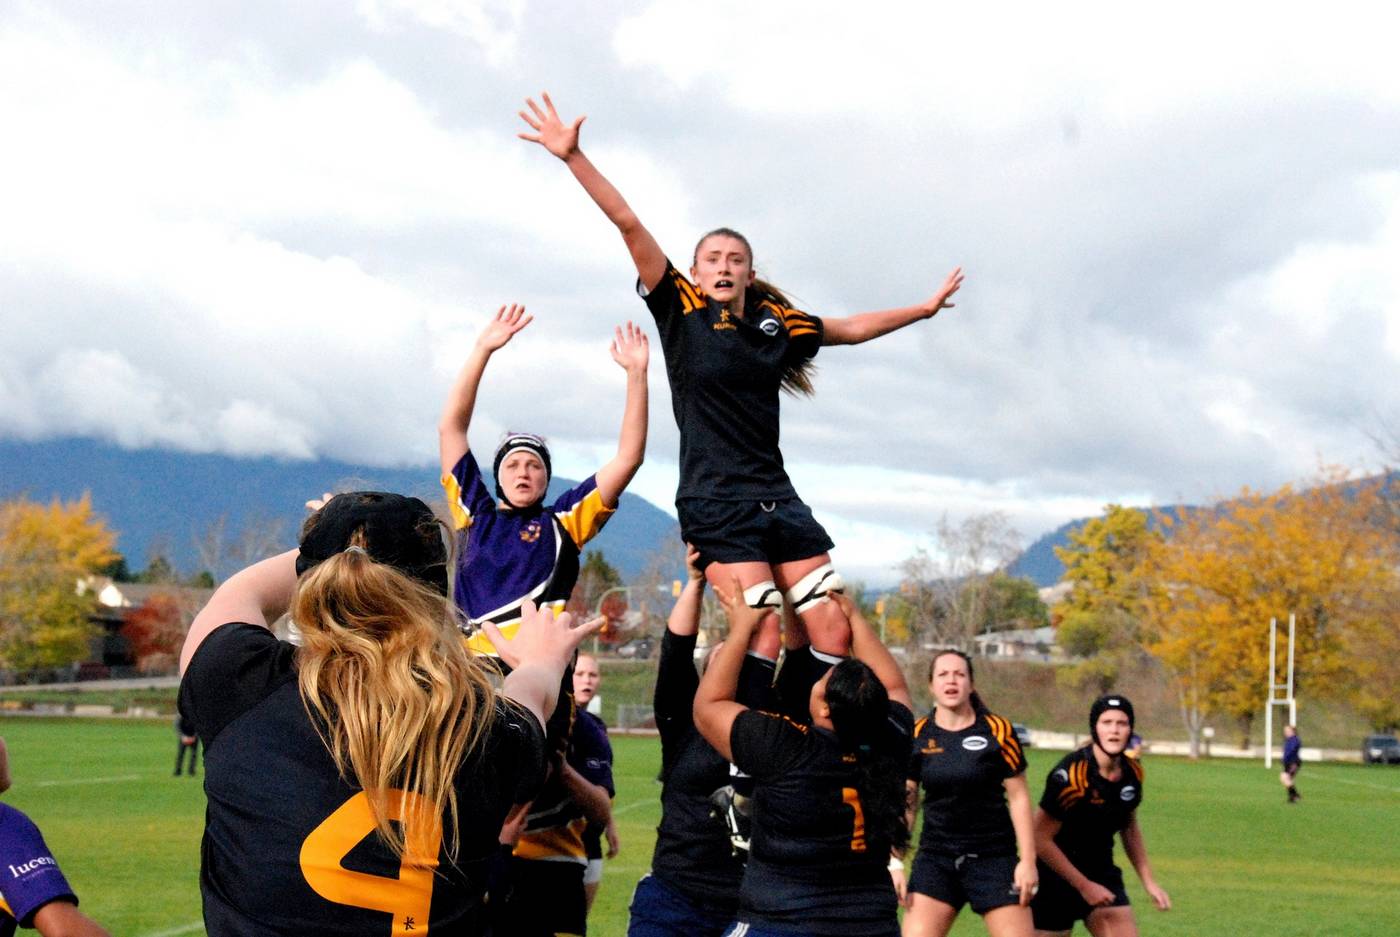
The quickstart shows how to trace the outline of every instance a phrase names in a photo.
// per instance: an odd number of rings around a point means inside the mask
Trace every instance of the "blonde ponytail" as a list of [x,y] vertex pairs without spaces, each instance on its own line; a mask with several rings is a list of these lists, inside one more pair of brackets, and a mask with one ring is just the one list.
[[[484,744],[498,698],[481,665],[471,658],[452,622],[448,603],[432,589],[365,554],[362,530],[351,537],[351,548],[317,564],[303,575],[290,611],[304,638],[297,654],[298,683],[303,702],[343,778],[358,785],[368,796],[379,838],[402,860],[407,849],[405,830],[420,824],[439,824],[448,815],[447,854],[454,860],[458,851],[456,778],[461,764]],[[399,826],[390,821],[390,799],[395,789],[418,795],[403,799],[406,815]]]

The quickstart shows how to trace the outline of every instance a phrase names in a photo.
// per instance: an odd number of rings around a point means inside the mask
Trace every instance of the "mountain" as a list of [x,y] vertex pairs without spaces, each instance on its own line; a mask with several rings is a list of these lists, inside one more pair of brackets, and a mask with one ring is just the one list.
[[[275,541],[282,548],[292,547],[305,516],[304,501],[329,490],[380,489],[418,496],[430,503],[443,500],[436,466],[402,469],[360,466],[332,460],[290,461],[268,458],[249,459],[151,449],[130,450],[87,439],[66,439],[36,443],[0,440],[0,500],[24,494],[34,499],[73,498],[90,491],[94,507],[119,534],[118,546],[133,572],[144,567],[153,553],[162,553],[181,571],[192,574],[201,568],[196,540],[225,517],[229,539],[248,526],[281,530]],[[681,560],[675,517],[639,496],[623,494],[617,513],[586,549],[599,549],[628,582],[640,575],[658,553]],[[548,492],[551,498],[578,482],[555,477]]]

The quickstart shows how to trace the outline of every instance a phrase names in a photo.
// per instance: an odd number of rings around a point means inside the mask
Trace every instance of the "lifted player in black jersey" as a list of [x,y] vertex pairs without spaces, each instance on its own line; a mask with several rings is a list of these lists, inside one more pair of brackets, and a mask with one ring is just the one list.
[[912,306],[844,317],[816,317],[796,310],[779,290],[755,278],[752,248],[743,236],[727,227],[711,231],[696,245],[688,278],[675,267],[617,190],[578,148],[581,117],[565,125],[546,94],[541,107],[531,100],[521,116],[533,132],[519,134],[562,160],[595,203],[618,228],[639,274],[638,287],[659,327],[680,438],[680,479],[676,502],[682,537],[700,551],[711,587],[728,591],[732,577],[740,579],[747,604],[768,610],[755,634],[753,652],[775,660],[782,644],[779,609],[785,594],[807,636],[790,645],[780,680],[807,684],[847,653],[850,639],[844,618],[825,598],[842,587],[828,554],[833,543],[791,486],[779,449],[779,389],[811,394],[810,360],[822,345],[859,344],[936,315],[963,282],[957,269],[928,301]]
[[735,702],[745,648],[763,613],[746,605],[737,578],[720,596],[730,620],[730,635],[712,661],[696,692],[695,721],[707,741],[724,757],[755,778],[752,840],[740,890],[738,921],[727,933],[729,937],[803,934],[848,937],[894,937],[898,934],[897,899],[886,864],[892,850],[903,850],[908,840],[903,778],[908,756],[913,722],[908,691],[901,670],[865,620],[843,594],[835,597],[836,608],[849,622],[854,657],[837,663],[813,686],[809,699],[810,726]]
[[920,785],[924,791],[924,822],[909,884],[903,937],[945,937],[964,903],[982,916],[991,937],[1031,937],[1034,928],[1028,907],[1038,881],[1031,801],[1026,779],[1024,754],[1009,721],[986,710],[974,687],[972,662],[964,653],[949,649],[935,655],[929,669],[933,711],[916,725],[909,779],[911,818]]
[[1076,921],[1083,920],[1093,937],[1136,937],[1138,931],[1120,871],[1113,861],[1113,837],[1120,834],[1126,852],[1150,897],[1161,911],[1171,908],[1169,896],[1154,880],[1136,811],[1143,798],[1143,769],[1141,763],[1123,755],[1133,731],[1134,715],[1130,701],[1120,694],[1108,694],[1093,702],[1090,713],[1091,744],[1066,755],[1051,771],[1035,819],[1037,850],[1041,865],[1041,887],[1031,906],[1039,936],[1069,935]]

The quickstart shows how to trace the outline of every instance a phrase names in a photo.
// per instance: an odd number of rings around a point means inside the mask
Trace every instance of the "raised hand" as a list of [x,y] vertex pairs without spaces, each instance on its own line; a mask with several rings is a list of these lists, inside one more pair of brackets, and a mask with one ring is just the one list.
[[961,286],[964,278],[961,267],[957,267],[950,273],[937,294],[931,299],[927,305],[929,309],[928,316],[932,317],[945,308],[953,308],[955,304],[948,302],[949,297],[956,293]]
[[701,567],[701,558],[698,549],[689,543],[686,543],[686,553],[685,562],[688,579],[692,581],[702,580],[705,576]]
[[737,577],[732,577],[729,589],[715,588],[716,597],[726,614],[730,630],[729,640],[740,639],[746,644],[750,635],[755,631],[759,623],[771,609],[765,608],[754,608],[749,606],[744,596],[744,590]]
[[483,628],[502,660],[516,669],[533,662],[557,664],[561,669],[584,639],[601,628],[606,619],[599,617],[575,626],[573,616],[567,611],[556,616],[551,610],[537,608],[534,603],[527,600],[521,606],[521,622],[513,638],[507,639],[492,621],[483,622]]
[[322,509],[334,496],[332,492],[325,492],[319,499],[315,498],[309,500],[304,503],[307,510],[313,513]]
[[579,116],[570,125],[565,125],[559,116],[547,92],[542,93],[544,110],[532,99],[527,98],[526,103],[530,112],[518,111],[520,116],[535,133],[520,132],[519,138],[542,145],[552,154],[563,160],[578,150],[580,127],[587,117]]
[[514,335],[526,327],[533,320],[533,316],[525,315],[525,306],[513,303],[508,306],[502,306],[495,315],[482,330],[477,339],[478,346],[489,352],[494,352],[507,344]]
[[615,336],[610,346],[610,352],[614,361],[629,372],[638,371],[645,372],[649,361],[649,341],[644,331],[629,321],[624,325],[615,329]]

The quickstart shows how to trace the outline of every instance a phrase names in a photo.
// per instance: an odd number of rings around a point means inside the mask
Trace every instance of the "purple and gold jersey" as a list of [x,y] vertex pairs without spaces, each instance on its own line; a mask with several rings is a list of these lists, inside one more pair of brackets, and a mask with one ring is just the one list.
[[22,812],[6,804],[0,804],[0,937],[11,937],[18,926],[31,927],[34,915],[44,906],[59,899],[75,905],[79,902],[59,868],[36,825]]
[[[514,850],[514,855],[520,859],[572,862],[583,865],[588,861],[584,837],[587,821],[580,807],[571,799],[559,777],[552,776],[539,796],[531,805],[524,831]],[[585,711],[580,711],[573,726],[566,757],[572,767],[588,781],[604,788],[610,797],[615,794],[612,766],[612,751],[603,722]]]
[[[501,509],[487,487],[475,459],[469,451],[442,480],[455,527],[466,539],[459,556],[454,592],[456,603],[474,626],[491,620],[510,638],[518,627],[521,603],[526,599],[561,612],[578,578],[580,549],[602,529],[615,509],[604,505],[593,476],[561,495],[550,505],[542,503],[521,509]],[[467,641],[474,652],[494,654],[494,648],[480,631]]]

